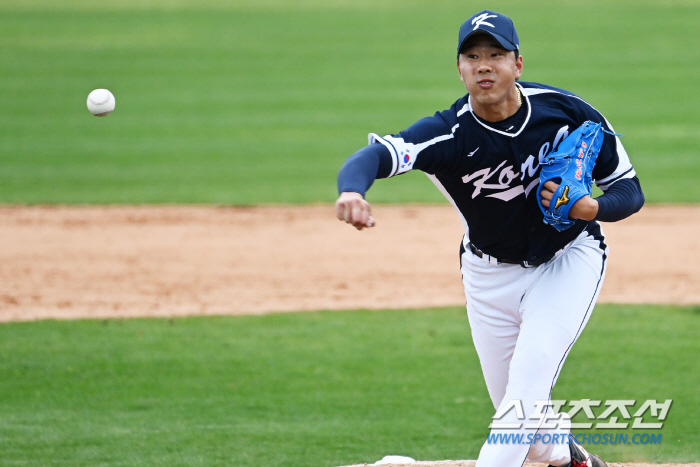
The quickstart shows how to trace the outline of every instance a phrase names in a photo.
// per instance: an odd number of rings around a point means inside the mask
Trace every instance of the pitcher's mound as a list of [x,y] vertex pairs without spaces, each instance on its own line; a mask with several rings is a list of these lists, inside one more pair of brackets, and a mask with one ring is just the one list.
[[[422,461],[406,464],[382,464],[382,467],[475,467],[477,461],[473,460],[460,460],[458,461],[447,460],[443,461]],[[660,464],[638,463],[607,463],[608,467],[700,467],[700,463],[680,464]],[[526,462],[523,467],[548,467],[548,464],[538,463],[532,463]],[[378,464],[354,464],[351,466],[343,466],[346,467],[372,467]]]

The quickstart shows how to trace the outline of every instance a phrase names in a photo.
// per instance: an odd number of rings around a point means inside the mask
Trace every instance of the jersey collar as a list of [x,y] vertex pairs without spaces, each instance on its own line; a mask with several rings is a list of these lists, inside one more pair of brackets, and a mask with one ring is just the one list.
[[516,82],[515,84],[519,89],[524,99],[527,106],[527,114],[523,122],[518,131],[513,133],[507,132],[494,128],[486,123],[480,119],[473,113],[473,109],[471,105],[471,95],[468,96],[468,109],[473,117],[480,125],[489,130],[505,136],[511,137],[515,137],[519,135],[524,129],[528,122],[531,114],[531,106],[527,95],[524,90],[520,84]]

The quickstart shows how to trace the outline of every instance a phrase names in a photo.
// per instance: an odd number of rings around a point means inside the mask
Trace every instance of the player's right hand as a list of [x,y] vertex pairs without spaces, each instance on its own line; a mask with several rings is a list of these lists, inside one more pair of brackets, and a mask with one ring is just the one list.
[[371,212],[371,205],[365,200],[361,194],[353,192],[342,192],[335,204],[336,214],[338,219],[354,226],[356,229],[361,230],[366,227],[372,227],[376,224]]

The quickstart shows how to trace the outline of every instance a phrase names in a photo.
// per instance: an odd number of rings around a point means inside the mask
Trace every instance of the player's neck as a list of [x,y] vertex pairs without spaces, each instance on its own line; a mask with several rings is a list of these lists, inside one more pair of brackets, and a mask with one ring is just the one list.
[[513,86],[513,91],[509,93],[508,97],[503,101],[492,104],[485,104],[477,102],[472,98],[471,103],[472,110],[477,116],[486,121],[491,122],[498,122],[504,120],[513,115],[519,110],[522,104],[522,97],[517,86]]

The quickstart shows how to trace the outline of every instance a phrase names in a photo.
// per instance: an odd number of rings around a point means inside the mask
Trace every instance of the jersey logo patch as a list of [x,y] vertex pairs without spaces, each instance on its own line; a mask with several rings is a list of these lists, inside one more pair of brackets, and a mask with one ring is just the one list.
[[563,192],[561,197],[558,198],[555,205],[555,209],[557,209],[562,205],[567,205],[570,200],[570,198],[568,198],[569,187],[570,186],[566,185]]
[[476,149],[468,154],[467,157],[471,157],[481,148],[477,147]]
[[468,183],[473,182],[474,188],[472,195],[472,200],[481,194],[482,189],[491,190],[502,190],[485,196],[500,199],[507,202],[514,198],[525,191],[523,185],[510,186],[511,182],[521,175],[513,171],[513,165],[504,167],[506,161],[502,161],[493,171],[490,167],[479,170],[471,174],[465,175],[462,179],[463,183]]

